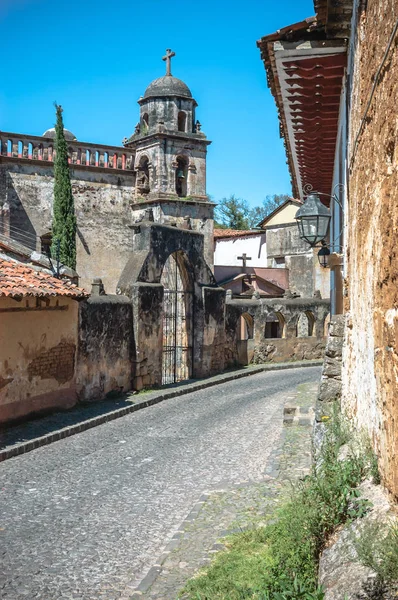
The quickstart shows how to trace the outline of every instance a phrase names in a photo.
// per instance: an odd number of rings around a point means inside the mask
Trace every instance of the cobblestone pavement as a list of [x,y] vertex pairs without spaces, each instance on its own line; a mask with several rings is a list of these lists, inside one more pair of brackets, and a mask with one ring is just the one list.
[[[237,520],[257,498],[262,501],[262,489],[277,493],[283,478],[277,472],[278,468],[287,475],[299,468],[293,458],[297,451],[297,441],[290,458],[288,441],[281,442],[284,401],[293,401],[299,385],[316,384],[321,370],[315,367],[259,374],[179,397],[9,460],[0,465],[0,532],[1,538],[0,597],[9,600],[33,599],[56,600],[64,598],[80,600],[130,598],[145,574],[161,554],[193,507],[191,541],[196,547],[191,566],[177,565],[183,577],[169,586],[149,593],[163,599],[172,598],[175,591],[196,568],[215,540]],[[207,512],[211,516],[205,520],[211,537],[197,525]],[[211,493],[208,501],[198,507],[198,498],[206,491]],[[221,489],[228,490],[227,495],[213,492]],[[291,426],[285,432],[294,432],[297,427]],[[265,469],[272,486],[265,481]],[[158,577],[152,587],[162,584]],[[175,566],[170,565],[169,572],[176,572]]]
[[[176,599],[184,584],[201,568],[210,562],[215,553],[223,549],[223,537],[233,532],[256,526],[263,523],[265,517],[273,512],[277,503],[290,491],[293,483],[310,472],[311,462],[311,440],[312,424],[309,419],[302,419],[293,423],[287,419],[268,459],[261,482],[249,481],[209,494],[204,494],[180,527],[156,564],[139,584],[135,593],[125,596],[131,600],[169,600]],[[314,405],[318,388],[318,382],[298,385],[296,391],[287,395],[285,403],[298,409],[305,415]]]

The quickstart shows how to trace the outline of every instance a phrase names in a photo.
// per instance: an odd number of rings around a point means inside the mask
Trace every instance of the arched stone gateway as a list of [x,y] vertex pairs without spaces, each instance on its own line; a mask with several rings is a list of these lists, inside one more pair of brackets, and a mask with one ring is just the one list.
[[174,383],[191,378],[193,361],[193,323],[194,293],[191,278],[184,266],[184,257],[181,252],[175,252],[169,256],[164,266],[161,281],[164,290],[163,301],[163,348],[162,371],[162,384]]
[[217,286],[213,275],[204,258],[204,235],[198,232],[147,221],[133,224],[133,253],[124,270],[118,284],[117,291],[130,297],[133,305],[134,342],[132,351],[134,367],[133,385],[135,389],[206,376],[222,371],[224,367],[225,321],[225,290]]

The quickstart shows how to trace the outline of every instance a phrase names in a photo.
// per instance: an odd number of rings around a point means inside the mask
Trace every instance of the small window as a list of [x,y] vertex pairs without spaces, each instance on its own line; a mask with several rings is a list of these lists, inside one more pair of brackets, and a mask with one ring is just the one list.
[[274,260],[274,267],[279,268],[285,268],[286,264],[285,257],[275,257]]
[[178,114],[178,131],[185,132],[186,130],[186,122],[187,116],[185,112],[184,111],[180,111]]

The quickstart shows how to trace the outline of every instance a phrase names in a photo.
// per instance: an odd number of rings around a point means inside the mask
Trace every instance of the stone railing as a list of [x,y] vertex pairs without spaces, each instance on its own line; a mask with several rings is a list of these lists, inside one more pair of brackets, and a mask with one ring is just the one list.
[[[132,171],[134,168],[134,152],[123,147],[102,145],[80,142],[78,140],[70,141],[67,140],[69,159],[69,163],[73,165],[97,168],[105,168],[127,171]],[[35,160],[49,162],[53,162],[55,157],[55,139],[39,136],[29,136],[21,134],[0,131],[0,156],[23,160]]]

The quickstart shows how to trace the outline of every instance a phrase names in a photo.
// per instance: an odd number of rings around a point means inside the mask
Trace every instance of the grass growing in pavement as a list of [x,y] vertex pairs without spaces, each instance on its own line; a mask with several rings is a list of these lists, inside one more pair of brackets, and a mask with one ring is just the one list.
[[361,516],[367,512],[367,502],[359,498],[357,487],[371,468],[367,454],[353,452],[343,461],[338,461],[338,453],[341,442],[346,440],[347,434],[336,411],[327,424],[328,430],[321,454],[322,459],[316,469],[295,487],[289,499],[283,502],[267,525],[248,530],[230,537],[227,541],[227,550],[219,553],[211,565],[189,581],[181,594],[182,598],[189,600],[240,600],[252,598],[258,600],[322,600],[325,596],[317,584],[318,559],[327,539],[337,526]]

